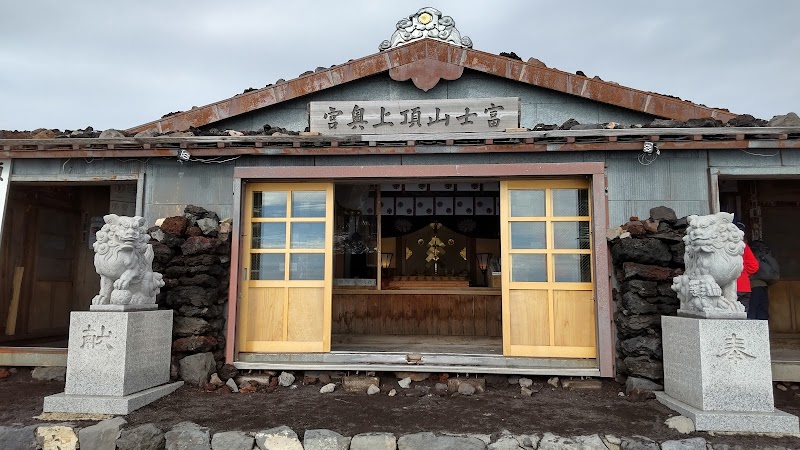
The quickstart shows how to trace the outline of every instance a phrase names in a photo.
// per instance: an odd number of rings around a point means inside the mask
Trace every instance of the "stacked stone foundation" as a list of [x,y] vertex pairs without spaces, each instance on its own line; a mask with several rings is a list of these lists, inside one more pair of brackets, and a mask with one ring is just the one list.
[[183,216],[167,217],[160,225],[149,230],[155,255],[153,270],[163,274],[165,284],[158,298],[159,308],[174,310],[172,353],[172,377],[177,378],[178,361],[187,356],[200,353],[212,353],[218,370],[224,363],[224,353],[230,269],[231,229],[230,220],[220,220],[216,213],[190,205],[185,208]]
[[661,320],[662,316],[675,316],[680,305],[677,295],[671,288],[673,277],[683,272],[684,245],[682,240],[687,226],[686,218],[678,219],[673,211],[667,208],[661,207],[651,209],[651,217],[644,221],[634,217],[627,223],[613,231],[609,237],[613,266],[613,295],[615,306],[615,321],[617,333],[616,354],[617,377],[621,382],[628,377],[644,378],[662,384],[664,376]]

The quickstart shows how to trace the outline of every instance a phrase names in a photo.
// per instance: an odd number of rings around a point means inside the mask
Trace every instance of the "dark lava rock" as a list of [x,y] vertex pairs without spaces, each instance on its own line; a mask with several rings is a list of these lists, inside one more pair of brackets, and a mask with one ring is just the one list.
[[176,352],[206,352],[216,348],[217,344],[218,344],[217,339],[211,336],[187,336],[189,337],[180,338],[174,341],[171,349]]
[[505,57],[517,60],[522,61],[522,58],[518,56],[515,52],[502,52],[498,55]]
[[210,275],[206,274],[196,274],[195,276],[189,277],[180,278],[180,284],[184,286],[193,286],[212,287],[216,288],[220,284],[218,279]]
[[663,303],[658,305],[658,312],[663,315],[672,316],[676,316],[679,309],[679,304],[665,304]]
[[634,262],[644,264],[651,264],[664,265],[669,263],[672,259],[672,255],[667,245],[659,240],[655,239],[622,239],[613,246],[612,251],[612,257],[615,264],[627,262]]
[[572,118],[562,124],[559,128],[561,130],[570,130],[573,126],[578,125],[580,125],[578,121]]
[[202,236],[203,234],[201,228],[200,228],[196,226],[190,226],[186,231],[186,235],[190,237],[198,236]]
[[659,283],[657,289],[658,295],[677,299],[677,293],[671,289],[671,283]]
[[663,386],[645,378],[632,377],[628,377],[625,384],[625,392],[628,400],[632,402],[642,402],[647,400],[656,398],[654,391],[663,391]]
[[712,118],[707,118],[690,119],[686,121],[686,126],[689,128],[720,127],[724,126],[721,120]]
[[624,354],[628,356],[648,356],[652,358],[659,359],[663,359],[663,352],[661,338],[660,336],[645,335],[647,336],[639,336],[623,341],[621,345]]
[[623,280],[629,280],[635,278],[657,281],[665,281],[670,280],[675,276],[675,272],[671,268],[665,267],[641,264],[630,262],[623,263]]
[[665,206],[659,206],[650,209],[649,213],[651,219],[666,222],[673,223],[678,220],[676,214],[674,210]]
[[683,242],[683,237],[685,234],[678,233],[673,231],[663,231],[658,233],[650,235],[649,237],[657,239],[664,241],[669,245]]
[[169,265],[163,273],[165,277],[170,278],[176,279],[184,276],[188,274],[190,270],[188,267],[181,266]]
[[154,255],[154,262],[159,263],[165,264],[171,260],[175,253],[167,245],[160,243],[156,243],[152,244]]
[[164,220],[161,226],[161,229],[164,233],[176,236],[180,236],[184,234],[189,225],[188,221],[185,217],[177,216],[169,217]]
[[238,376],[238,370],[233,365],[229,364],[224,364],[218,371],[218,375],[222,380],[226,380]]
[[616,317],[615,321],[622,336],[627,336],[631,337],[639,335],[648,334],[648,330],[660,330],[661,316],[659,315],[638,315],[626,316],[619,314]]
[[488,387],[500,388],[508,386],[509,382],[509,377],[504,375],[492,375],[490,374],[485,376],[485,382]]
[[189,274],[207,273],[215,277],[228,276],[230,272],[221,266],[217,265],[211,266],[197,266],[189,267]]
[[185,258],[184,263],[187,266],[206,266],[215,265],[220,263],[219,257],[215,255],[206,254],[197,255]]
[[685,251],[685,243],[681,243],[670,246],[670,250],[673,256],[672,263],[678,265],[682,265],[686,262],[684,261]]
[[214,305],[216,300],[216,289],[207,289],[197,286],[180,286],[170,290],[167,295],[167,302],[173,305],[186,305],[190,304],[198,307]]
[[622,303],[625,310],[630,314],[652,314],[657,312],[658,310],[657,306],[644,300],[644,299],[632,292],[626,292],[622,297]]
[[762,127],[767,125],[769,123],[767,121],[762,119],[758,119],[751,115],[747,114],[742,114],[732,118],[727,122],[727,126],[734,127]]
[[646,356],[639,356],[637,357],[628,357],[623,360],[626,371],[630,375],[637,376],[653,380],[659,380],[663,379],[663,363],[658,360],[653,360]]
[[173,334],[177,336],[184,336],[201,335],[211,330],[211,328],[208,322],[202,318],[194,317],[182,317],[178,316],[174,320]]
[[171,234],[164,233],[164,237],[161,241],[161,243],[171,248],[175,248],[179,247],[185,243],[185,238],[184,238]]
[[533,131],[549,131],[553,130],[558,129],[558,125],[556,124],[550,124],[538,123],[540,124],[536,124],[533,128]]
[[644,225],[641,221],[637,220],[631,220],[622,226],[623,230],[629,232],[633,236],[642,236],[645,234],[645,230]]
[[181,246],[181,250],[184,255],[194,255],[204,253],[210,253],[214,251],[219,244],[218,240],[214,238],[210,238],[202,236],[192,236],[187,239],[185,243]]
[[191,305],[182,305],[177,311],[179,315],[187,317],[200,317],[207,318],[216,317],[217,309],[211,309],[216,307],[198,307]]
[[215,219],[219,222],[219,217],[215,212],[211,212],[201,207],[193,205],[188,205],[184,210],[184,215],[193,225],[198,219],[207,218],[211,218]]
[[623,293],[631,292],[642,297],[654,297],[659,294],[658,285],[655,281],[631,280],[623,283],[620,287]]

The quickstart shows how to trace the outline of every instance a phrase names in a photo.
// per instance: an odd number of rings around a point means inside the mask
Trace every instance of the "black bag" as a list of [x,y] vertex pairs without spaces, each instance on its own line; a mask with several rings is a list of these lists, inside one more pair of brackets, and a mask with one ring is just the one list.
[[780,272],[778,263],[772,255],[769,247],[762,241],[753,241],[750,245],[752,251],[759,263],[759,270],[751,276],[752,278],[764,281],[769,285],[773,284],[780,279]]

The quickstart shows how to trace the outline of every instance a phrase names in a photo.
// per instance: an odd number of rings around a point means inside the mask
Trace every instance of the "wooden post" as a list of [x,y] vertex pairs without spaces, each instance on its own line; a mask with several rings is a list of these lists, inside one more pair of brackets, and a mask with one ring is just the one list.
[[16,323],[22,282],[24,271],[24,267],[15,267],[13,278],[11,303],[10,304],[8,314],[5,334],[10,336],[15,334]]

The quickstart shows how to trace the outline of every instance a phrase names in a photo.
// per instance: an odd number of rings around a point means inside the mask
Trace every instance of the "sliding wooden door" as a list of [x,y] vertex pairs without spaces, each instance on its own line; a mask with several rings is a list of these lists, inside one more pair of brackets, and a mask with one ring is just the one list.
[[501,238],[503,275],[502,290],[503,347],[505,356],[523,356],[577,358],[596,358],[596,310],[593,283],[590,195],[589,180],[521,180],[501,182]]
[[238,342],[240,352],[330,352],[331,320],[333,185],[328,183],[298,183],[290,184],[258,183],[248,185],[246,190],[243,235],[242,279],[240,287],[241,301],[238,317]]

